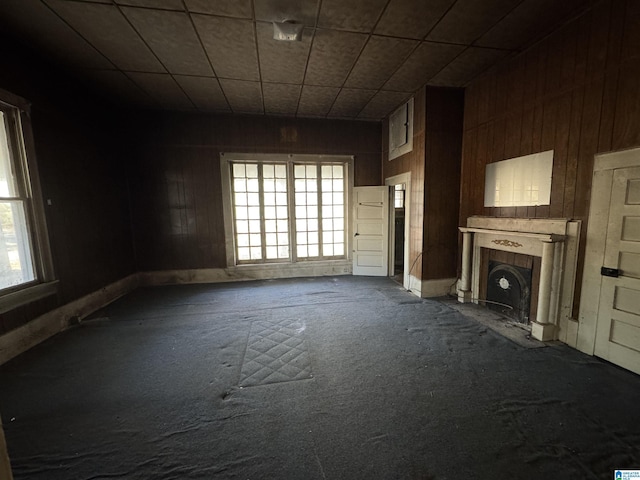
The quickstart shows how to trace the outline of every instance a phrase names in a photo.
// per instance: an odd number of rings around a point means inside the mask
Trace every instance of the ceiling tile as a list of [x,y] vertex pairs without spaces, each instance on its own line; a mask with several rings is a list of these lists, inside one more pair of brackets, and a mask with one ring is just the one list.
[[189,11],[195,13],[202,13],[241,18],[252,18],[251,0],[185,0],[185,3]]
[[392,90],[402,92],[414,92],[434,76],[466,48],[465,46],[427,42],[423,42],[411,55],[405,62],[386,83],[383,87],[384,90]]
[[123,105],[132,104],[138,106],[148,107],[153,106],[157,102],[122,72],[115,70],[88,70],[82,73],[98,90],[104,92],[114,100],[122,102]]
[[199,15],[191,15],[217,76],[226,78],[259,81],[258,63],[255,45],[255,39],[253,23],[249,20],[245,20]]
[[379,18],[388,0],[352,0],[348,1],[340,0],[323,0],[319,17],[318,25],[321,27],[363,32],[371,32]]
[[287,83],[302,83],[304,76],[313,33],[313,29],[304,29],[302,41],[278,41],[273,39],[273,25],[260,23],[256,25],[257,29],[259,56],[262,80],[266,82]]
[[340,92],[335,102],[330,111],[329,116],[334,117],[356,117],[376,92],[375,90],[368,90],[343,88]]
[[319,116],[323,117],[327,115],[337,96],[340,90],[339,88],[335,87],[312,86],[306,85],[303,87],[298,108],[298,116]]
[[263,83],[263,92],[265,109],[265,113],[270,114],[275,114],[295,116],[297,110],[301,87],[298,85]]
[[127,75],[139,86],[151,96],[165,109],[186,110],[193,110],[194,106],[186,95],[169,74],[146,73],[134,72],[127,72]]
[[523,0],[458,0],[445,16],[434,28],[428,36],[426,40],[466,44],[472,43],[496,24],[498,20],[508,13]]
[[346,87],[353,87],[375,89],[379,88],[387,81],[389,77],[403,62],[413,49],[418,45],[419,41],[401,39],[388,37],[372,36],[366,46],[349,76],[345,84]]
[[254,0],[255,17],[257,21],[278,22],[289,20],[309,26],[315,26],[318,7],[318,0]]
[[193,27],[190,19],[186,13],[157,10],[124,7],[122,10],[137,30],[147,44],[154,52],[170,73],[193,75],[212,76],[213,74],[207,58]]
[[427,85],[440,86],[463,87],[470,81],[507,55],[509,51],[482,48],[476,47],[470,47],[448,65],[429,81]]
[[448,10],[455,0],[391,0],[375,30],[375,34],[422,39],[440,19],[444,13]]
[[2,18],[3,28],[14,30],[16,35],[32,41],[37,46],[44,49],[67,63],[80,65],[86,68],[93,68],[108,69],[113,68],[113,64],[88,43],[45,5],[39,0],[0,0],[0,17]]
[[216,78],[191,76],[174,75],[174,78],[194,104],[198,110],[202,111],[229,112],[230,109],[222,90]]
[[315,35],[304,82],[306,84],[328,86],[342,86],[368,37],[364,34],[318,29]]
[[525,0],[478,40],[474,45],[490,47],[516,49],[531,43],[533,39],[540,38],[548,33],[564,18],[576,10],[576,2],[586,5],[593,2],[583,2],[583,0],[577,0],[558,2],[554,0]]
[[411,93],[396,92],[380,91],[368,102],[358,116],[359,118],[374,119],[381,119],[385,117],[397,107],[411,96]]
[[[114,0],[116,4],[127,6],[139,6],[143,7],[163,9],[168,10],[175,10],[184,11],[184,5],[181,0]],[[112,3],[108,1],[104,3]]]
[[260,83],[248,81],[228,79],[220,79],[221,86],[230,105],[234,113],[263,113],[262,98]]
[[164,72],[165,70],[160,63],[140,38],[115,5],[108,5],[93,3],[70,2],[59,0],[46,0],[47,4],[52,8],[78,32],[117,66],[123,70],[154,72]]

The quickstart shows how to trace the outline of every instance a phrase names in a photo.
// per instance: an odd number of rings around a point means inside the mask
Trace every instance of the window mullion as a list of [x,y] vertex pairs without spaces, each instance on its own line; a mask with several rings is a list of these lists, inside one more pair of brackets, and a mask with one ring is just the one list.
[[264,193],[264,184],[263,167],[263,163],[258,163],[258,180],[259,198],[260,220],[260,232],[261,242],[262,262],[267,264],[266,234],[265,233],[266,228],[265,223],[265,216]]
[[317,185],[318,203],[318,236],[319,258],[322,259],[324,258],[323,240],[323,228],[322,221],[323,217],[322,202],[322,180],[321,176],[322,172],[321,165],[317,163],[316,167],[317,171],[316,178]]
[[290,261],[294,263],[298,261],[297,254],[297,237],[296,239],[297,225],[295,211],[296,210],[295,197],[294,163],[289,159],[287,162],[287,194],[289,218],[289,231],[290,253]]

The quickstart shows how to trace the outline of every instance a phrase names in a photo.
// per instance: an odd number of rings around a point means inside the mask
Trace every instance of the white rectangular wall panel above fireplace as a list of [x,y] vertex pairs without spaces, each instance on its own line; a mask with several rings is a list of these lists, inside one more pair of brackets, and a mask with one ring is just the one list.
[[553,150],[542,152],[487,164],[485,175],[485,198],[484,207],[504,207],[549,205],[550,201],[551,183],[553,164]]
[[536,320],[532,322],[532,336],[543,341],[558,339],[575,347],[577,331],[577,324],[572,318],[572,312],[579,237],[581,222],[568,219],[539,219],[476,217],[468,217],[466,227],[458,227],[463,234],[463,256],[461,277],[458,282],[458,298],[460,302],[471,302],[478,303],[482,301],[479,297],[480,288],[481,248],[505,251],[527,255],[541,257],[541,263]]

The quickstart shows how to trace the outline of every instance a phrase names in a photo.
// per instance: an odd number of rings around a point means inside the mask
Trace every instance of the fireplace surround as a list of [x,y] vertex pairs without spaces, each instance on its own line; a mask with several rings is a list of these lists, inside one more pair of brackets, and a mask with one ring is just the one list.
[[559,339],[571,345],[577,332],[577,323],[572,317],[579,235],[581,222],[568,219],[537,219],[475,216],[467,218],[467,225],[459,228],[463,235],[463,248],[461,276],[457,285],[458,300],[463,303],[471,302],[478,303],[484,299],[479,299],[481,268],[481,249],[485,248],[541,257],[536,317],[531,319],[531,333],[534,338],[543,341]]

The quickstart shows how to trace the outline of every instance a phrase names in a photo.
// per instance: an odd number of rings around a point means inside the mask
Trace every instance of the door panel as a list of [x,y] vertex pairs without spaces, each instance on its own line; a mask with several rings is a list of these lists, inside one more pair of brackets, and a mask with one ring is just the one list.
[[616,169],[613,178],[607,235],[603,266],[618,270],[618,277],[602,276],[595,350],[596,355],[640,374],[640,167]]
[[353,247],[353,275],[374,276],[386,276],[388,271],[388,238],[389,186],[377,186],[375,187],[357,187],[353,188],[354,196],[354,221],[353,228],[354,236]]

